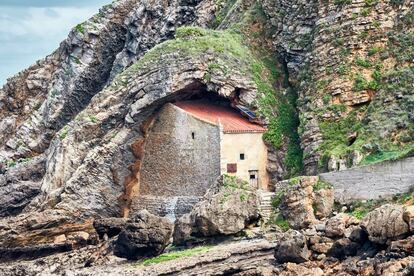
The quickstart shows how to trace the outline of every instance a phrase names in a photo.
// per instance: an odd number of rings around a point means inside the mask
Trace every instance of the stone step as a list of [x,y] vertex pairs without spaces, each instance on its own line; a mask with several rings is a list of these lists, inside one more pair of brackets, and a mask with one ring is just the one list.
[[260,192],[259,195],[260,211],[259,211],[264,221],[267,221],[270,217],[272,213],[272,200],[275,195],[275,193],[271,192]]

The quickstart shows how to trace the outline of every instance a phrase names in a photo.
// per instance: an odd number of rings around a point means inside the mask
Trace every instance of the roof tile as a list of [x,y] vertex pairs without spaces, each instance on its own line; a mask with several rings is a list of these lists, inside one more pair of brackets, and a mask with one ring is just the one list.
[[236,133],[257,132],[261,133],[266,131],[265,128],[257,124],[251,122],[240,114],[240,113],[233,109],[232,108],[219,105],[206,101],[184,101],[173,103],[178,107],[195,117],[202,120],[216,125],[221,124],[225,133]]

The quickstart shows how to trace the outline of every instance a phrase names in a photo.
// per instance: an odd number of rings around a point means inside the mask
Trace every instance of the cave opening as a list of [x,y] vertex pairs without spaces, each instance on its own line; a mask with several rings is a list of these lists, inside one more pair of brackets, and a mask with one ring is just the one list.
[[[268,177],[266,169],[267,159],[267,148],[263,141],[262,135],[267,129],[256,119],[256,114],[243,105],[242,98],[245,94],[243,89],[236,89],[225,97],[221,95],[213,88],[196,81],[155,102],[145,110],[146,114],[140,113],[141,118],[145,118],[142,129],[143,137],[135,143],[135,147],[137,161],[131,177],[127,179],[131,184],[125,184],[126,189],[133,190],[127,197],[127,212],[146,209],[155,214],[172,218],[189,212],[194,205],[205,195],[206,191],[214,185],[220,175],[228,173],[226,169],[228,164],[238,164],[240,168],[233,173],[237,177],[244,180],[248,183],[252,183],[249,172],[257,171],[255,188],[268,189]],[[248,155],[250,162],[242,162]]]

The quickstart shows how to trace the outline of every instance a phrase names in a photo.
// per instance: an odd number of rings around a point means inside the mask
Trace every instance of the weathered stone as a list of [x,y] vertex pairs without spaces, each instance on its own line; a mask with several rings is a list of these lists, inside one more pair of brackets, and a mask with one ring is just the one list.
[[127,221],[124,228],[120,233],[115,243],[115,247],[114,252],[117,256],[129,259],[137,259],[148,256],[154,256],[160,254],[165,248],[167,246],[172,234],[173,226],[169,220],[165,218],[161,218],[150,214],[148,211],[144,210],[137,213]]
[[347,238],[342,238],[336,241],[335,241],[331,248],[327,251],[327,256],[331,256],[339,259],[343,259],[346,257],[350,256],[354,256],[357,254],[358,250],[361,246],[359,243],[354,242]]
[[334,190],[331,188],[325,188],[315,191],[314,190],[313,203],[314,213],[317,219],[322,219],[330,216],[333,210],[334,202]]
[[411,236],[407,238],[402,240],[392,241],[389,247],[389,250],[393,252],[404,252],[410,254],[413,252],[414,252],[414,236]]
[[287,263],[282,272],[281,272],[276,275],[285,276],[290,276],[294,275],[296,276],[303,275],[307,275],[320,276],[324,275],[324,273],[322,269],[317,267],[307,267],[293,263]]
[[230,235],[238,233],[247,226],[255,222],[259,219],[257,194],[252,191],[241,181],[237,180],[237,184],[229,186],[229,183],[226,183],[226,178],[219,178],[220,187],[217,193],[207,195],[205,200],[195,205],[191,213],[182,217],[175,222],[174,239],[174,244],[180,244],[195,237],[209,237],[217,235]]
[[319,254],[326,254],[332,247],[334,243],[334,240],[331,239],[326,237],[316,236],[315,236],[308,238],[308,240],[309,248],[313,251]]
[[410,232],[414,232],[414,206],[412,205],[404,208],[403,218],[406,223],[408,223],[410,231]]
[[302,263],[307,261],[311,255],[311,251],[308,249],[305,236],[298,231],[294,230],[289,230],[277,244],[275,250],[275,258],[278,263],[284,263],[288,262],[297,263]]
[[327,220],[326,224],[326,228],[325,230],[326,236],[331,237],[342,237],[345,233],[346,228],[351,218],[349,215],[342,213],[339,214]]
[[384,244],[389,240],[394,240],[405,236],[409,232],[409,228],[407,223],[403,219],[403,208],[398,205],[386,204],[376,209],[371,212],[362,220],[361,225],[364,230],[367,231],[370,240],[377,243]]
[[306,228],[316,222],[313,206],[313,185],[317,183],[318,177],[300,177],[278,183],[278,187],[283,193],[279,207],[280,210],[283,216],[294,229]]
[[98,219],[93,222],[93,225],[100,238],[103,238],[105,234],[108,238],[110,238],[116,236],[124,229],[128,220],[125,218],[109,218],[107,219]]

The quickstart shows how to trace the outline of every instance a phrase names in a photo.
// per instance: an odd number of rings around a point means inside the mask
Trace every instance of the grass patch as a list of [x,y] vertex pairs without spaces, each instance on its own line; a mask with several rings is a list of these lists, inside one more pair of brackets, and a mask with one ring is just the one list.
[[93,123],[97,123],[98,121],[97,117],[92,115],[89,115],[88,117],[91,122]]
[[6,165],[8,168],[12,168],[16,166],[17,164],[18,163],[14,160],[7,160]]
[[216,5],[219,7],[217,13],[216,11],[215,17],[211,25],[212,28],[214,29],[218,27],[223,21],[229,12],[237,1],[238,0],[215,0]]
[[197,254],[205,253],[211,250],[212,246],[200,246],[202,247],[197,247],[183,250],[166,253],[159,255],[159,256],[148,259],[147,259],[141,263],[138,264],[142,266],[147,266],[151,265],[165,262],[178,259],[184,257],[188,257],[193,256]]
[[313,190],[316,191],[318,191],[324,189],[332,189],[332,185],[328,183],[321,180],[318,180],[316,184],[313,186]]
[[76,25],[75,30],[79,33],[84,34],[85,32],[85,28],[83,23]]
[[59,136],[60,140],[63,140],[67,137],[69,130],[68,126],[65,126]]
[[274,209],[278,209],[281,203],[282,203],[282,199],[284,195],[285,191],[280,191],[275,194],[275,195],[272,199],[272,206]]
[[394,161],[402,159],[410,156],[414,156],[414,144],[412,144],[405,147],[399,147],[399,149],[387,151],[380,150],[367,156],[361,161],[361,165],[370,165],[380,163],[386,161]]
[[373,66],[372,62],[366,59],[359,57],[358,56],[355,60],[355,64],[361,67],[367,68],[371,68]]
[[274,224],[276,225],[284,232],[288,231],[291,227],[289,223],[286,219],[284,219],[282,215],[278,214],[276,218]]

